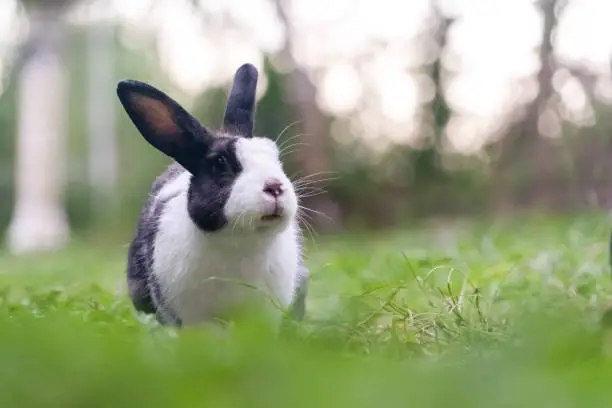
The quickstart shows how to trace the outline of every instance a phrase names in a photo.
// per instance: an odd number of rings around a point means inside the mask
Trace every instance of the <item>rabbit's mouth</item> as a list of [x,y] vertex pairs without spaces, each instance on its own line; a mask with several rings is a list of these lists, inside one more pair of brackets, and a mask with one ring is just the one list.
[[275,203],[274,207],[272,211],[268,213],[263,215],[261,218],[262,221],[272,221],[282,219],[284,215],[284,212],[282,206],[280,206],[278,202],[275,202]]
[[261,217],[261,220],[264,221],[272,221],[277,220],[282,218],[282,214],[268,214],[270,215],[265,215]]
[[262,222],[263,221],[271,221],[278,220],[283,218],[283,210],[277,206],[272,213],[266,214],[261,217]]

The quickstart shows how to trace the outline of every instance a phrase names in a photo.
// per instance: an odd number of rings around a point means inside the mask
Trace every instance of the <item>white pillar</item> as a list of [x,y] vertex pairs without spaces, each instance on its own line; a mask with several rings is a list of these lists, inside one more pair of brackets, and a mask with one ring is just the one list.
[[61,60],[59,47],[61,22],[53,20],[53,16],[32,15],[31,25],[34,35],[41,36],[33,42],[32,53],[25,60],[19,74],[17,87],[18,111],[16,166],[16,198],[12,220],[8,232],[8,247],[14,253],[22,253],[52,250],[60,248],[69,240],[69,228],[63,204],[63,194],[65,183],[66,155],[65,146],[65,115],[67,104],[65,88],[65,68]]

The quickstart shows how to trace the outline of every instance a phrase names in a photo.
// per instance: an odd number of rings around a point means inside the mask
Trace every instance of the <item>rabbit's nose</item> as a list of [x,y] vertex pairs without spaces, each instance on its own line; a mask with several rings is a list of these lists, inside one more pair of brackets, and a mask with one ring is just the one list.
[[263,191],[267,194],[275,198],[283,194],[282,182],[276,178],[269,178],[264,184]]

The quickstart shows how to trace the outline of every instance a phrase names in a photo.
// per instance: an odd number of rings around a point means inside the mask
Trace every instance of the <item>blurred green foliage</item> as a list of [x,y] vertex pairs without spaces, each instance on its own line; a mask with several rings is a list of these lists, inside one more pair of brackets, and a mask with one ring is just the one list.
[[0,407],[166,406],[181,407],[339,407],[403,406],[436,407],[607,407],[612,396],[609,379],[612,374],[609,334],[599,326],[600,313],[612,299],[607,257],[605,217],[596,215],[554,220],[532,217],[509,221],[486,221],[440,226],[413,225],[409,232],[356,234],[308,242],[308,264],[313,274],[306,321],[286,326],[277,339],[255,316],[222,332],[196,328],[175,332],[135,315],[124,291],[125,246],[120,242],[76,242],[64,252],[20,258],[0,255]]

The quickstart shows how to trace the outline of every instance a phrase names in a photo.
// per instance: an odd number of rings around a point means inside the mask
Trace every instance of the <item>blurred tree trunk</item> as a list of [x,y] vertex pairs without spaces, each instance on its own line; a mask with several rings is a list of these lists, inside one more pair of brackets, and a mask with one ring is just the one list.
[[450,119],[451,113],[444,94],[444,68],[442,60],[442,54],[447,45],[448,39],[448,33],[453,20],[442,14],[438,1],[435,5],[434,12],[438,21],[438,26],[435,32],[435,38],[438,49],[438,57],[435,61],[432,67],[431,77],[435,87],[435,94],[432,102],[433,122],[436,139],[435,144],[436,149],[442,141],[446,127]]
[[[524,122],[519,143],[523,143],[527,146],[518,146],[522,151],[522,156],[529,160],[529,168],[532,173],[532,187],[528,193],[528,198],[531,202],[554,201],[558,193],[551,189],[555,184],[555,167],[558,163],[557,156],[558,151],[553,140],[541,136],[541,121],[542,115],[549,108],[547,105],[554,93],[552,80],[555,70],[553,55],[552,35],[557,22],[555,11],[557,0],[541,0],[539,4],[544,21],[542,35],[542,40],[539,55],[541,66],[537,76],[539,90],[528,112]],[[530,139],[532,143],[527,142]]]
[[510,205],[533,204],[537,201],[546,200],[551,193],[548,188],[555,184],[551,177],[555,172],[557,150],[554,141],[549,138],[541,137],[541,126],[542,114],[548,109],[547,105],[554,93],[552,80],[555,70],[552,37],[557,21],[556,14],[557,0],[540,0],[538,4],[544,21],[538,57],[540,64],[540,68],[537,74],[538,91],[534,99],[526,108],[526,115],[523,120],[516,124],[500,143],[501,150],[498,165],[498,171],[496,184],[502,185],[502,191],[498,193],[498,205],[505,206]]
[[89,177],[92,196],[92,212],[103,217],[112,213],[117,203],[117,155],[115,119],[114,46],[114,26],[106,21],[92,25],[88,30],[88,99],[89,169]]
[[[325,179],[329,178],[330,162],[329,127],[330,123],[329,118],[322,113],[316,102],[316,89],[306,73],[295,61],[291,52],[294,34],[292,25],[288,18],[281,0],[274,0],[279,17],[284,24],[286,33],[285,44],[281,54],[293,69],[286,76],[286,80],[283,86],[287,101],[291,106],[299,121],[298,126],[300,130],[300,147],[297,151],[298,160],[303,174],[309,176],[309,180],[317,181],[317,187],[325,187]],[[340,207],[328,193],[302,199],[302,205],[310,209],[305,215],[311,220],[314,227],[321,230],[332,230],[340,227]]]
[[577,204],[581,206],[585,205],[598,210],[602,207],[610,209],[612,202],[612,154],[612,119],[608,114],[610,108],[597,100],[596,93],[599,77],[582,66],[572,66],[567,64],[563,66],[581,85],[593,109],[595,126],[588,128],[581,128],[574,134],[564,137],[564,144],[567,160],[566,168],[567,180],[571,182],[572,189],[570,198]]
[[65,179],[66,157],[64,144],[66,103],[65,70],[61,57],[61,47],[63,40],[62,8],[68,1],[24,1],[30,20],[30,32],[17,82],[18,110],[16,169],[16,199],[13,216],[8,233],[8,242],[11,252],[19,253],[58,249],[65,244],[69,237],[69,229],[66,215],[63,208],[63,194]]
[[527,143],[541,134],[539,124],[541,115],[545,111],[547,102],[549,101],[554,92],[552,81],[554,70],[552,35],[556,24],[556,20],[555,9],[557,2],[556,0],[539,0],[540,9],[544,20],[540,49],[539,54],[540,68],[537,77],[537,81],[539,89],[522,124],[522,131],[519,136],[518,144]]

